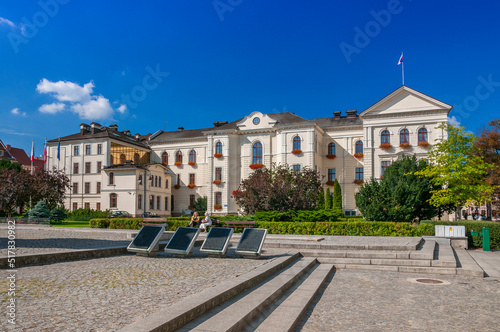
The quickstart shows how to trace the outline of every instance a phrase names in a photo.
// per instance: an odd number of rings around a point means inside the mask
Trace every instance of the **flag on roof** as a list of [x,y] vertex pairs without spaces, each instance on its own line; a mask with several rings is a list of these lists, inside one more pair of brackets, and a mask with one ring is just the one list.
[[59,136],[57,151],[57,159],[60,160],[60,138]]
[[400,57],[397,65],[399,66],[402,62],[403,64],[403,51]]

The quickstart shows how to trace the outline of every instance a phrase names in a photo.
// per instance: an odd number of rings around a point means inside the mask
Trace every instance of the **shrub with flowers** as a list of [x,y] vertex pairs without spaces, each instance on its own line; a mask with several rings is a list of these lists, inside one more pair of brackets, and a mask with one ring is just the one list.
[[192,189],[196,187],[197,186],[193,183],[191,183],[187,186],[191,189]]
[[430,144],[426,141],[420,141],[419,143],[418,141],[418,146],[425,148],[428,148]]
[[193,161],[191,161],[187,163],[191,166],[193,166],[197,163]]
[[221,183],[221,180],[215,180],[214,179],[213,184],[218,185],[222,184]]
[[364,183],[364,180],[354,180],[354,183],[358,185],[360,185]]
[[250,168],[256,170],[254,169],[259,169],[263,167],[263,164],[252,164],[249,166]]
[[302,153],[301,149],[294,149],[293,151],[292,149],[292,154],[298,155],[298,154]]
[[221,158],[223,156],[222,153],[215,153],[214,156],[216,158]]
[[362,153],[356,153],[355,152],[354,157],[358,159],[362,159],[364,156],[364,154]]
[[215,206],[214,204],[214,209],[217,210],[221,210],[222,209],[222,205],[218,204],[216,204]]
[[379,148],[384,149],[388,149],[392,148],[392,145],[389,143],[384,143],[380,144]]
[[174,163],[175,166],[179,166],[183,164],[182,163],[181,161],[178,161]]
[[400,144],[400,148],[406,149],[411,148],[411,144],[407,142],[404,142]]

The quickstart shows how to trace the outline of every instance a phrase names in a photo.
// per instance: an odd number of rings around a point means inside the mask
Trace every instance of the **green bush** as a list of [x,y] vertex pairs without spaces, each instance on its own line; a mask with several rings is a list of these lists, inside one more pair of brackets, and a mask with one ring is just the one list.
[[[140,229],[142,226],[139,224],[143,222],[143,218],[98,218],[90,220],[90,228],[99,228],[122,229]],[[189,223],[189,219],[181,220],[172,220],[176,218],[168,218],[167,226],[166,230],[175,231],[179,227],[186,227]],[[147,224],[152,224],[155,222],[149,222],[148,220]],[[158,222],[158,224],[165,224],[162,222]]]
[[217,219],[221,221],[221,222],[228,221],[254,221],[255,219],[255,215],[249,214],[250,215],[242,216],[231,215],[221,216],[211,216],[212,220]]
[[434,235],[434,225],[442,225],[461,226],[465,226],[466,234],[468,238],[469,246],[478,248],[482,247],[482,237],[478,236],[471,236],[471,231],[475,231],[482,232],[482,228],[485,227],[490,229],[490,245],[491,249],[500,249],[500,223],[496,222],[486,221],[469,221],[461,220],[456,222],[440,221],[422,221],[420,225],[424,224],[431,225]]
[[277,211],[266,211],[256,212],[254,220],[257,221],[282,222],[331,222],[338,221],[342,216],[342,211],[339,209],[332,209],[330,210],[304,210],[296,211],[290,210],[286,212],[281,213]]
[[68,213],[67,220],[74,221],[90,221],[91,219],[100,218],[107,218],[109,214],[109,210],[103,211],[94,210],[89,208],[82,208],[75,210]]
[[50,217],[51,221],[55,224],[61,224],[62,222],[63,219],[64,221],[67,217],[67,214],[66,214],[64,209],[62,208],[55,208],[50,211],[51,216]]

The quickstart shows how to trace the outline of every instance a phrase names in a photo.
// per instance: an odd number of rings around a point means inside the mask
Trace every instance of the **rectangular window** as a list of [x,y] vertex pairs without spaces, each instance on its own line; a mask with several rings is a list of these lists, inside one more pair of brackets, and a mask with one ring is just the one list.
[[73,174],[78,174],[79,172],[79,165],[78,163],[74,163],[73,166]]
[[90,194],[90,182],[85,182],[85,194]]
[[90,204],[91,203],[88,202],[84,203],[85,205],[84,204],[85,208],[91,209],[90,208]]
[[364,180],[364,171],[363,167],[358,167],[360,168],[356,168],[355,179],[355,180],[362,181]]
[[381,164],[381,175],[383,175],[385,171],[390,165],[391,162],[389,161],[382,161]]
[[215,180],[218,181],[222,181],[222,168],[220,167],[216,167],[215,170]]
[[86,162],[85,165],[85,173],[87,174],[91,173],[91,164],[90,162]]
[[189,199],[190,203],[189,206],[192,208],[194,208],[195,200],[195,195],[190,195],[190,201]]
[[97,173],[101,173],[102,166],[102,162],[98,161],[100,162],[97,162]]
[[166,198],[165,196],[164,207],[165,211],[169,210],[168,209],[168,199],[169,201],[168,195]]
[[171,205],[171,210],[175,209],[174,208],[174,195],[172,195],[171,198],[171,202],[170,207]]
[[85,148],[85,154],[87,155],[91,155],[91,145],[89,144],[90,145],[86,145]]
[[78,194],[78,183],[73,183],[73,194]]
[[77,210],[78,208],[78,203],[77,202],[73,202],[73,211]]
[[215,205],[218,205],[222,206],[222,193],[220,192],[215,192]]
[[98,144],[97,149],[97,154],[102,154],[102,144]]
[[79,146],[74,146],[74,156],[79,156]]
[[301,165],[300,164],[296,164],[292,166],[293,171],[296,173],[300,173],[301,169]]
[[176,185],[180,185],[180,174],[177,174],[177,180]]
[[142,195],[138,195],[138,209],[142,209]]
[[156,208],[157,210],[161,210],[161,197],[159,196],[157,196],[157,204]]
[[99,202],[97,203],[96,204],[96,210],[99,211],[101,210],[101,203]]
[[169,187],[169,181],[167,178],[165,181],[165,188],[168,189]]
[[101,182],[97,182],[96,187],[96,193],[99,194],[101,193]]
[[334,182],[336,178],[336,170],[334,169],[328,169],[328,178],[327,182],[328,181]]
[[195,184],[195,174],[189,174],[189,184]]
[[152,194],[150,197],[150,207],[149,205],[150,210],[153,210],[154,208],[154,197]]

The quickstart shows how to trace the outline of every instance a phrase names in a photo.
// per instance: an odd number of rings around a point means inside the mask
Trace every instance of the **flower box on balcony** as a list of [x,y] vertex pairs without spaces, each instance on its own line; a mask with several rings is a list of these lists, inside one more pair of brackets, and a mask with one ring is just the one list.
[[162,165],[167,166],[168,166],[168,163],[167,162],[163,162]]
[[213,184],[218,185],[222,184],[221,183],[221,180],[215,180],[214,179]]
[[240,190],[235,190],[232,192],[232,196],[237,196],[242,194],[243,192]]
[[263,164],[252,164],[249,166],[250,168],[256,170],[254,169],[259,169],[263,167]]
[[197,163],[195,162],[192,161],[188,162],[188,165],[193,166]]
[[362,159],[364,156],[364,154],[362,153],[356,153],[355,152],[354,157],[358,159]]
[[411,144],[407,142],[403,143],[401,143],[400,146],[400,148],[407,149],[411,148]]
[[336,157],[336,155],[330,154],[326,155],[326,158],[331,159],[335,159]]
[[173,186],[175,190],[176,189],[180,189],[181,185],[180,187],[180,184],[177,184]]
[[364,180],[354,180],[354,183],[358,185],[360,185],[364,183]]
[[174,163],[175,166],[179,166],[182,165],[182,162],[178,161]]
[[336,181],[328,181],[327,180],[326,185],[330,186],[334,186],[335,182]]
[[221,158],[223,156],[222,153],[215,153],[214,156],[216,158]]
[[418,146],[425,148],[428,148],[430,144],[426,141],[420,141],[422,142],[418,142]]
[[301,153],[302,153],[301,149],[294,149],[296,150],[292,150],[292,154],[297,155]]
[[195,188],[197,186],[193,183],[189,184],[188,183],[188,187],[191,189]]
[[219,204],[215,205],[214,204],[214,209],[217,210],[221,210],[222,208],[223,207]]
[[384,149],[388,149],[392,148],[392,145],[389,143],[382,143],[384,144],[380,144],[379,148]]

